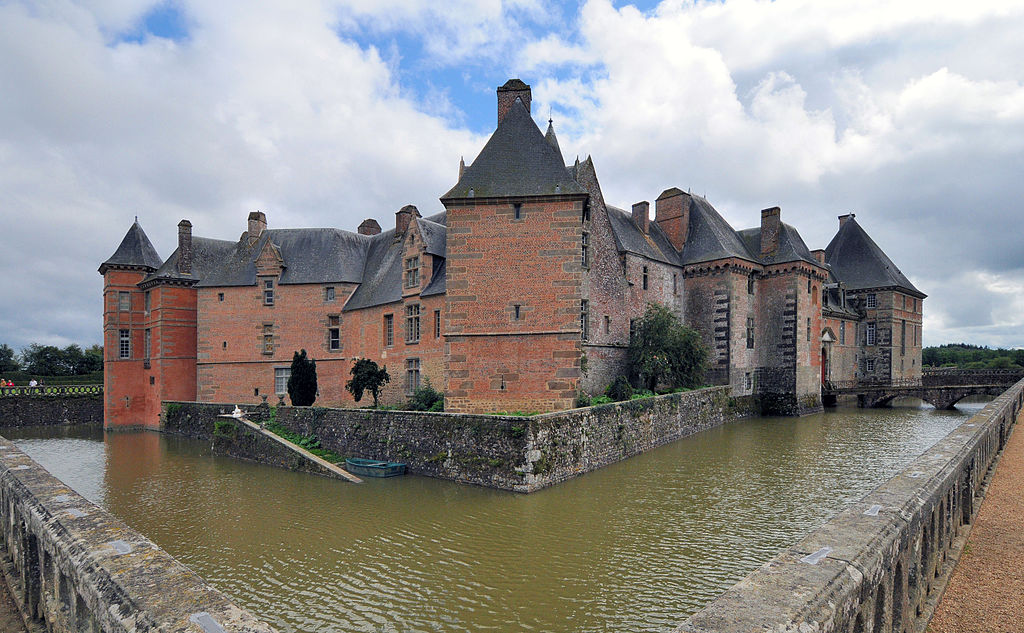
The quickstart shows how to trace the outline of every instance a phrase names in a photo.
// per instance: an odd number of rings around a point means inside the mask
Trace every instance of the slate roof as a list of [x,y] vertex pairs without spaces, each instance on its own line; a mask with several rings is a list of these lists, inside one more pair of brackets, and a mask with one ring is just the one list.
[[219,240],[193,236],[192,241],[192,262],[190,274],[183,274],[177,271],[179,249],[175,250],[167,260],[154,272],[148,275],[141,283],[146,284],[160,280],[184,280],[199,281],[216,270],[220,266],[233,254],[237,243],[226,240]]
[[811,253],[796,229],[790,225],[781,222],[779,237],[779,243],[774,255],[761,256],[761,226],[743,230],[738,233],[750,252],[757,254],[758,260],[765,264],[771,264],[786,263],[796,261],[803,261],[811,263],[817,266],[822,266]]
[[[345,305],[344,311],[348,311],[400,301],[402,297],[402,277],[403,273],[402,240],[395,240],[395,230],[391,229],[374,236],[370,241],[360,285]],[[430,217],[417,219],[427,245],[426,252],[444,257],[444,228],[447,214],[441,213]],[[445,293],[444,266],[436,266],[432,278],[421,295]]]
[[531,117],[528,110],[518,98],[502,120],[474,162],[465,168],[459,181],[453,188],[442,196],[441,200],[475,197],[484,198],[585,193],[568,172],[563,162],[560,152],[547,141]]
[[264,231],[251,248],[243,241],[236,242],[233,250],[225,259],[197,284],[201,287],[254,285],[256,281],[256,271],[255,262],[268,240],[281,251],[284,266],[280,279],[280,284],[296,284],[345,282],[358,283],[362,278],[371,236],[330,228],[308,228],[304,229],[270,229]]
[[695,195],[689,194],[692,201],[690,209],[687,237],[680,259],[684,265],[732,257],[749,260],[755,262],[760,261],[747,248],[736,232],[705,198]]
[[633,222],[631,214],[619,208],[608,205],[607,212],[618,252],[627,252],[643,256],[652,260],[659,261],[679,266],[681,263],[678,255],[668,238],[656,223],[650,221],[649,228],[649,235],[644,235],[640,228]]
[[104,274],[108,268],[116,266],[147,267],[155,270],[161,266],[162,260],[136,219],[129,229],[113,255],[100,265],[99,270],[100,274]]
[[832,268],[837,278],[844,283],[849,290],[872,288],[897,288],[922,299],[927,296],[915,287],[867,234],[851,216],[840,228],[825,250],[826,261]]

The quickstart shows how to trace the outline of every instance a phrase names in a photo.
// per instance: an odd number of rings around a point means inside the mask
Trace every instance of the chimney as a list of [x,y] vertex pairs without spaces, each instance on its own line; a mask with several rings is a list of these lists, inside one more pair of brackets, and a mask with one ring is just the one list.
[[674,187],[662,192],[656,200],[656,214],[655,221],[667,235],[674,248],[678,251],[682,251],[688,236],[689,216],[692,200],[689,195]]
[[396,212],[396,236],[400,236],[405,234],[413,217],[421,217],[416,207],[412,205],[406,205]]
[[505,84],[497,89],[497,101],[498,108],[497,117],[499,125],[517,99],[521,99],[528,112],[531,107],[531,91],[530,86],[526,84],[519,79],[509,79]]
[[376,235],[381,233],[381,228],[378,222],[374,219],[370,218],[363,221],[358,228],[358,233],[362,235]]
[[816,249],[811,251],[811,253],[817,262],[823,266],[825,265],[825,249]]
[[856,217],[854,213],[850,213],[848,214],[838,216],[840,229],[842,228],[847,221]]
[[778,249],[781,226],[781,209],[778,207],[772,207],[761,211],[761,233],[760,237],[761,251],[761,256],[767,256],[774,255]]
[[191,274],[192,262],[192,224],[188,219],[182,219],[178,225],[178,248],[177,271],[181,274]]
[[248,226],[247,235],[250,243],[255,242],[267,227],[266,215],[262,212],[258,211],[252,211],[248,217]]
[[650,206],[648,201],[642,201],[632,205],[632,220],[645,235],[649,233],[649,208]]

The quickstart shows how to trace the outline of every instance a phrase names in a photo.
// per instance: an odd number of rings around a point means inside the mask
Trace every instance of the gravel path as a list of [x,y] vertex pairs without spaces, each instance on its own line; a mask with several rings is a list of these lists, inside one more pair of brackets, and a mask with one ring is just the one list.
[[[927,629],[928,633],[1021,633],[1024,629],[1024,430],[1016,430],[1009,439],[979,511],[965,550],[953,572],[947,588]],[[1024,423],[1024,412],[1017,420],[1017,427]]]

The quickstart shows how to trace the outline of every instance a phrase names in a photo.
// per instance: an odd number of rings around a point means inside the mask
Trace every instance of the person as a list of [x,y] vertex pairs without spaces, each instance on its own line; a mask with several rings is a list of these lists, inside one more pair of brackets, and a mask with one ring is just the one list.
[[29,387],[36,387],[38,384],[36,380],[36,379],[32,378],[29,383]]

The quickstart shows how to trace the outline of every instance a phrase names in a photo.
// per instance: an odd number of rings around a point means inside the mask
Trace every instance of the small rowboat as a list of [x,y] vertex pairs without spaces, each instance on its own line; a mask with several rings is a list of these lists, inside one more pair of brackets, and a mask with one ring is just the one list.
[[351,473],[368,477],[388,477],[402,475],[406,473],[406,463],[400,463],[360,458],[346,458],[346,469]]

